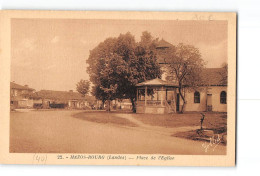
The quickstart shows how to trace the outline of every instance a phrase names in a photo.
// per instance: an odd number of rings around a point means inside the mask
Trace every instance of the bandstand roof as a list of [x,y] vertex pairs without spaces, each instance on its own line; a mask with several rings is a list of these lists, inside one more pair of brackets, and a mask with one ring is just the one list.
[[168,42],[163,39],[161,39],[161,40],[157,42],[156,47],[157,49],[164,48],[170,48],[174,46],[172,44]]
[[137,87],[145,86],[161,86],[174,87],[178,87],[178,85],[173,83],[168,82],[158,78],[157,78],[143,82],[140,83],[135,86],[139,86]]

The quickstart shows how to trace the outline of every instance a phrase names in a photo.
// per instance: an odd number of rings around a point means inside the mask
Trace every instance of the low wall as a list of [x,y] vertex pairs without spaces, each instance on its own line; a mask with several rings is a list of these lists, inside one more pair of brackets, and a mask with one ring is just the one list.
[[163,107],[149,106],[144,107],[146,106],[137,106],[136,109],[136,113],[140,113],[153,114],[165,114],[166,112],[166,107]]

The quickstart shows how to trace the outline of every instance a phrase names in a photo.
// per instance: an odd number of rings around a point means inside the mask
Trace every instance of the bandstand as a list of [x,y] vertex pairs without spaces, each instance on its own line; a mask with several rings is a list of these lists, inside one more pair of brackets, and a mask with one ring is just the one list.
[[139,113],[145,113],[158,114],[175,113],[180,110],[179,109],[179,95],[177,92],[177,85],[157,78],[156,79],[150,80],[137,84],[137,93],[136,112]]

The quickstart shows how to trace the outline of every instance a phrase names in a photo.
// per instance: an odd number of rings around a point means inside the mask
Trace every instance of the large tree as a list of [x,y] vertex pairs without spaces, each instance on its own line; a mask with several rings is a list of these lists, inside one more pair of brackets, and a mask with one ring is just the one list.
[[186,104],[186,101],[184,91],[185,88],[190,89],[198,89],[198,86],[202,84],[202,80],[200,74],[205,64],[201,56],[199,49],[191,45],[185,45],[181,43],[168,52],[167,57],[166,59],[169,67],[169,71],[172,76],[177,79],[176,80],[178,85],[178,91],[181,98],[183,102],[183,106],[182,107],[181,112],[183,112]]
[[102,42],[96,47],[90,51],[90,55],[87,61],[88,65],[87,71],[90,75],[90,80],[94,85],[93,92],[96,98],[105,101],[109,101],[117,99],[130,99],[132,103],[133,111],[135,111],[136,89],[135,84],[158,77],[162,76],[161,75],[160,67],[156,60],[155,41],[152,37],[149,32],[143,32],[140,42],[136,42],[134,36],[128,32],[129,33],[124,34],[120,34],[118,38],[109,38]]

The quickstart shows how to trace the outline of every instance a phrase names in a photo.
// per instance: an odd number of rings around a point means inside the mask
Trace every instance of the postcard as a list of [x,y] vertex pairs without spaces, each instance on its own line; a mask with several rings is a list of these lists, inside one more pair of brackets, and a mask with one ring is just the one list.
[[7,164],[111,165],[148,165],[171,166],[235,166],[236,103],[236,13],[196,12],[153,12],[101,11],[36,11],[2,10],[0,14],[0,71],[1,77],[0,100],[0,163]]

